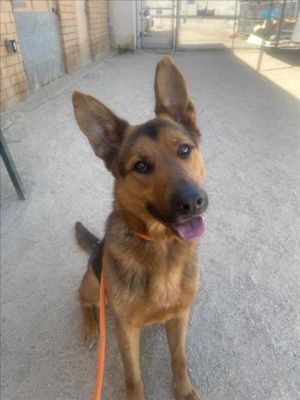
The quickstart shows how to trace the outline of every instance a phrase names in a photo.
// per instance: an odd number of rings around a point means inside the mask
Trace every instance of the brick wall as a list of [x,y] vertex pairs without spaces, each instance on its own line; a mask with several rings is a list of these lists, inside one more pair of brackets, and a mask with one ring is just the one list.
[[90,41],[91,51],[92,57],[94,58],[110,49],[110,39],[108,22],[109,18],[109,13],[108,0],[88,0],[89,20]]
[[47,12],[51,11],[52,7],[54,6],[55,0],[11,0],[12,4],[13,11],[16,12]]
[[[77,69],[80,64],[80,50],[78,40],[78,35],[76,17],[76,11],[74,3],[74,0],[58,0],[58,2],[60,13],[60,22],[64,52],[66,71],[69,73]],[[110,46],[110,41],[108,21],[109,15],[108,4],[108,0],[86,0],[87,2],[89,35],[91,55],[93,59],[109,50]]]
[[[1,22],[0,27],[0,34],[1,38],[0,43],[1,56],[0,54],[1,64],[1,110],[5,109],[10,106],[26,98],[28,91],[26,77],[20,49],[20,45],[18,40],[12,7],[12,4],[10,0],[0,0],[0,18]],[[7,39],[16,40],[18,52],[16,53],[8,53],[3,42]]]
[[75,7],[74,0],[58,0],[58,3],[60,15],[60,24],[62,39],[66,72],[69,73],[73,71],[77,68],[80,63],[80,59],[78,39],[78,35],[76,17],[76,11]]

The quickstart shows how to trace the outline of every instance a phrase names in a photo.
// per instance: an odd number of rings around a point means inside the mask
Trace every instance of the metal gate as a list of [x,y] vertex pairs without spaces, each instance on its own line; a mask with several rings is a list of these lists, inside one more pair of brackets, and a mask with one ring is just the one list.
[[257,48],[268,43],[270,47],[277,47],[282,43],[286,43],[292,40],[293,32],[299,12],[300,6],[300,0],[140,0],[138,14],[138,43],[140,48],[162,48],[187,49],[216,48],[220,49],[233,48]]
[[175,10],[176,0],[140,0],[138,3],[137,17],[138,35],[138,47],[143,48],[148,48],[171,49],[175,47],[175,24],[176,20],[175,18],[176,12]]
[[183,0],[179,2],[178,13],[178,25],[177,48],[219,48],[230,47],[232,44],[232,38],[231,36],[234,31],[237,12],[237,7],[238,3],[236,0],[216,1],[211,0],[207,1],[201,1]]

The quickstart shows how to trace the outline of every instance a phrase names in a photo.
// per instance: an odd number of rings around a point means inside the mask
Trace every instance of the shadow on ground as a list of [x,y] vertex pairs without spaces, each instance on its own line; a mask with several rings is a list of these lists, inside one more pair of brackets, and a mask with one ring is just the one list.
[[266,53],[279,60],[293,67],[300,67],[300,49],[282,49],[280,50],[266,50]]

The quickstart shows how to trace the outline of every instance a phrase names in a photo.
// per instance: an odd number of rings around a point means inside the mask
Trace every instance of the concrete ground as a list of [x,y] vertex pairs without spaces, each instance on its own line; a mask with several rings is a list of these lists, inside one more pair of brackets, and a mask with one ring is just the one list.
[[[207,233],[200,246],[202,283],[191,317],[187,343],[187,349],[192,380],[201,392],[204,400],[296,400],[299,396],[299,246],[299,155],[300,109],[298,100],[228,52],[174,53],[174,59],[186,74],[199,116],[203,139],[202,147],[208,170],[206,187],[210,197],[210,205],[207,215]],[[18,201],[4,168],[2,168],[2,257],[1,268],[2,332],[1,345],[2,400],[77,400],[90,399],[95,378],[96,350],[88,350],[81,341],[79,308],[75,294],[85,268],[86,256],[77,246],[74,239],[74,221],[80,220],[96,233],[102,235],[105,220],[111,207],[112,178],[95,156],[75,123],[70,98],[72,91],[78,90],[90,93],[103,100],[121,116],[136,124],[153,117],[153,81],[155,66],[162,55],[151,53],[135,53],[108,57],[48,86],[3,116],[2,127],[27,192],[28,200]],[[141,360],[147,400],[168,400],[173,398],[168,350],[163,328],[156,326],[145,330],[141,344]],[[108,313],[106,362],[103,400],[124,400],[124,383],[112,317]]]

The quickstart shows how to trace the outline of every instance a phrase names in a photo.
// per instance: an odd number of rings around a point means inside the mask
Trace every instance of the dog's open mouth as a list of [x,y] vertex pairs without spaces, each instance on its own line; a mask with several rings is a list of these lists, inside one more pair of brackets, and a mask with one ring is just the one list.
[[202,237],[205,231],[205,227],[204,218],[202,215],[195,215],[189,218],[183,222],[177,223],[173,223],[169,220],[171,220],[171,216],[163,216],[156,208],[149,204],[148,210],[153,217],[155,218],[167,227],[171,228],[174,233],[180,238],[185,241],[190,243]]
[[182,223],[172,225],[172,228],[175,233],[183,240],[187,242],[191,242],[198,239],[202,237],[205,231],[205,225],[203,217],[199,215],[197,215]]

